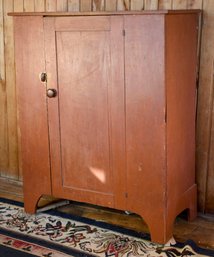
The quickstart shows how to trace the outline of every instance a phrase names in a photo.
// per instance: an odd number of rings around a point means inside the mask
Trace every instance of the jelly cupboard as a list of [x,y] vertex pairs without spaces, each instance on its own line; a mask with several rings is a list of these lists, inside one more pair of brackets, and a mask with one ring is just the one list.
[[196,216],[195,151],[195,117],[197,58],[198,11],[184,11],[93,13],[14,13],[17,87],[22,165],[24,177],[24,198],[26,211],[30,213],[35,212],[38,200],[43,194],[135,212],[143,217],[149,227],[153,242],[165,243],[172,235],[173,223],[176,216],[185,209],[189,210],[190,220]]

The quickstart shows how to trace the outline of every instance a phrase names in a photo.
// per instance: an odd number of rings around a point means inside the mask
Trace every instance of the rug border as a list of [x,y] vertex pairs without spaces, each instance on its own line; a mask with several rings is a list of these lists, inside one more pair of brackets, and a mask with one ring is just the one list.
[[52,249],[70,255],[77,257],[99,257],[96,255],[92,254],[88,252],[83,251],[67,247],[63,245],[58,244],[42,239],[41,240],[37,238],[32,237],[25,234],[24,234],[14,231],[7,230],[3,228],[0,228],[0,234],[2,234],[9,237],[16,238],[22,241],[25,241],[29,243],[36,244],[43,246],[43,247]]
[[[35,255],[28,252],[16,250],[17,249],[11,248],[9,247],[4,245],[0,245],[0,251],[1,251],[0,253],[3,254],[4,254],[3,256],[5,256],[5,253],[6,251],[7,253],[6,253],[7,255],[6,256],[8,256],[8,252],[9,252],[10,252],[9,254],[11,255],[9,256],[15,257],[13,256],[24,257],[39,257]],[[2,251],[3,249],[3,253]]]
[[[64,218],[68,219],[72,219],[79,222],[88,223],[86,224],[97,226],[102,228],[105,229],[111,230],[115,232],[124,234],[128,236],[137,237],[137,238],[150,241],[151,239],[149,234],[141,232],[133,231],[135,230],[125,228],[114,224],[109,224],[105,222],[101,221],[97,221],[89,218],[77,216],[72,214],[64,213],[61,212],[57,210],[49,210],[47,211],[41,213],[43,213],[53,215]],[[167,247],[176,247],[181,249],[185,247],[187,245],[191,246],[192,248],[196,253],[214,257],[214,250],[210,249],[203,248],[199,246],[192,240],[188,240],[182,243],[180,242],[176,242],[176,244]],[[47,245],[45,240],[41,240],[30,237],[26,236],[28,235],[23,235],[20,233],[13,232],[13,234],[15,233],[18,237],[20,234],[24,237],[20,240],[24,240],[27,238],[31,239],[27,241],[34,242],[40,244],[42,243],[43,246],[46,247],[51,244],[52,247],[53,245],[53,249],[57,250],[62,251],[69,254],[73,249],[63,246],[57,245],[50,242],[47,242]],[[21,202],[9,199],[1,198],[0,196],[0,202],[3,202],[9,204],[18,205],[16,206],[24,207],[24,204]],[[74,256],[81,257],[85,257],[86,252],[82,252],[78,250],[77,249],[77,253],[74,249],[74,254],[80,254]],[[88,253],[87,254],[87,255],[93,257],[98,256]],[[0,231],[1,231],[5,230],[1,228]],[[8,230],[6,231],[4,232],[8,232]],[[12,235],[7,234],[10,236]]]

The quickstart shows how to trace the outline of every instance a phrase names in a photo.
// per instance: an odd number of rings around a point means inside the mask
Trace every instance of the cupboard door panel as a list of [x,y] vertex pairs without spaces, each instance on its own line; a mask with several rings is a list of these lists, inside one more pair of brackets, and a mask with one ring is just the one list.
[[125,28],[126,32],[125,47],[125,58],[126,62],[125,66],[126,104],[126,143],[127,167],[128,209],[133,210],[139,213],[143,211],[144,215],[155,206],[156,210],[162,208],[164,199],[164,185],[166,164],[165,163],[165,96],[164,73],[164,16],[151,16],[150,15],[132,17],[128,16],[125,17]]
[[109,153],[110,149],[109,132],[108,93],[108,71],[110,54],[109,43],[109,32],[104,32],[100,31],[96,32],[56,32],[57,55],[59,96],[60,126],[62,168],[63,186],[67,187],[91,190],[110,193],[113,191],[111,187],[112,181],[111,166]]
[[[121,145],[119,148],[119,155],[122,156],[122,150],[125,145],[121,143],[124,131],[119,135],[117,126],[112,123],[116,118],[122,121],[124,113],[123,108],[124,108],[123,81],[123,70],[118,69],[119,75],[116,81],[115,70],[118,66],[123,67],[123,58],[117,56],[122,56],[123,44],[120,49],[115,47],[117,37],[122,42],[122,19],[117,17],[116,19],[104,17],[91,17],[91,22],[95,25],[92,29],[89,16],[87,17],[88,25],[82,17],[74,17],[72,18],[60,18],[57,22],[51,18],[47,18],[45,27],[46,31],[47,70],[50,75],[50,82],[48,79],[48,88],[53,88],[58,91],[57,97],[48,99],[50,137],[52,155],[52,182],[54,195],[85,201],[113,206],[117,180],[117,168],[121,157],[117,159],[113,159],[113,151],[118,157],[115,140]],[[119,125],[121,133],[124,122]],[[54,49],[50,50],[49,46],[55,44]],[[115,23],[115,28],[111,29],[111,23]],[[115,101],[123,102],[120,106]],[[114,83],[118,83],[116,88]]]

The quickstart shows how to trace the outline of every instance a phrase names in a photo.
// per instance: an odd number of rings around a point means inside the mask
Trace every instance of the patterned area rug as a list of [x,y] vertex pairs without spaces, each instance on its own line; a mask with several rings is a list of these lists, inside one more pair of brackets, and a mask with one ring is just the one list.
[[28,257],[32,256],[49,257],[66,257],[71,256],[88,257],[92,256],[111,257],[129,257],[142,256],[153,257],[200,256],[214,256],[214,251],[198,248],[191,240],[183,244],[178,244],[165,246],[152,243],[149,241],[147,236],[139,233],[100,222],[93,221],[89,219],[75,217],[67,214],[63,214],[55,211],[50,211],[34,215],[29,215],[25,213],[22,204],[0,199],[0,257]]

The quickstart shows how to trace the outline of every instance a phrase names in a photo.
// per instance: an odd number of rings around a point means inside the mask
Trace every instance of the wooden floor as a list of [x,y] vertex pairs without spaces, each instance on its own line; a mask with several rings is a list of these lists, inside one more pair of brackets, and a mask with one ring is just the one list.
[[[59,208],[61,211],[72,214],[97,220],[102,221],[138,231],[141,231],[147,233],[149,232],[147,227],[142,218],[135,214],[126,214],[123,212],[86,204],[74,202],[71,201],[69,205]],[[176,220],[174,225],[174,229],[173,233],[176,241],[183,242],[191,238],[199,245],[204,248],[214,249],[214,216],[210,215],[203,215],[199,213],[197,218],[192,222],[187,222],[183,216],[179,216]],[[6,198],[23,202],[23,196],[21,184],[16,182],[12,183],[4,179],[0,179],[0,197]],[[39,207],[45,206],[56,200],[46,196],[41,199],[39,203]]]

